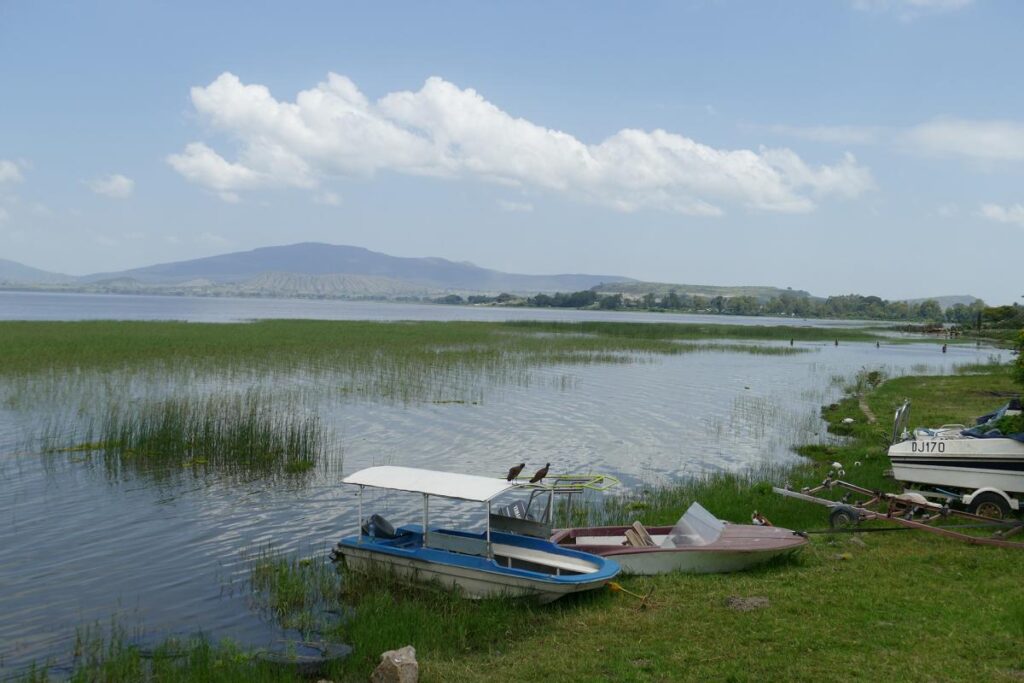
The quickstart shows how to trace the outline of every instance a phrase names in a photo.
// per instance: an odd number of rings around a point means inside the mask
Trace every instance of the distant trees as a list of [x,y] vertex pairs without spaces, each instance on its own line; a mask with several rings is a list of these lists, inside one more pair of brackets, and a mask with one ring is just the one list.
[[[858,319],[937,324],[948,323],[963,327],[976,327],[980,318],[986,327],[1024,327],[1024,307],[1017,305],[987,307],[980,299],[969,305],[958,303],[944,311],[938,302],[930,299],[918,302],[890,301],[874,296],[851,294],[832,296],[821,299],[786,291],[775,297],[763,299],[748,295],[707,297],[687,294],[672,290],[661,296],[651,291],[638,296],[619,293],[602,295],[593,289],[574,292],[539,293],[532,297],[521,298],[508,293],[495,296],[472,295],[466,298],[469,304],[499,304],[509,306],[614,310],[636,309],[751,316],[769,316],[809,318]],[[433,300],[438,303],[462,303],[463,299],[456,294]]]

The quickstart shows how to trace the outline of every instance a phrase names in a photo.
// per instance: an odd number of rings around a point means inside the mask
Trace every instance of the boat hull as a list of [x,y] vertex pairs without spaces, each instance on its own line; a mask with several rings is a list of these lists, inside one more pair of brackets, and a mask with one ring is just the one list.
[[[807,539],[787,529],[747,525],[726,525],[720,537],[712,543],[679,548],[637,547],[622,545],[627,527],[599,527],[557,530],[550,539],[563,547],[571,547],[614,559],[626,574],[649,575],[673,572],[694,573],[726,573],[746,570],[774,559],[795,553],[807,544]],[[646,529],[657,542],[671,532],[672,527],[650,527]]]
[[994,488],[1010,493],[1024,493],[1024,443],[1008,438],[993,438],[975,439],[959,437],[951,438],[913,439],[894,444],[888,451],[895,479],[902,482],[972,491],[984,488]]
[[[416,583],[430,583],[454,590],[471,599],[505,597],[530,599],[542,604],[551,602],[567,595],[602,587],[620,571],[617,562],[579,552],[568,553],[543,539],[528,539],[497,533],[493,534],[495,558],[472,557],[421,547],[395,550],[376,543],[366,537],[345,537],[337,544],[336,553],[343,558],[347,569],[362,573],[388,571],[401,580]],[[503,567],[508,555],[515,555],[517,561],[527,558],[538,562],[548,558],[566,567],[567,574],[538,572],[514,568],[511,561]]]

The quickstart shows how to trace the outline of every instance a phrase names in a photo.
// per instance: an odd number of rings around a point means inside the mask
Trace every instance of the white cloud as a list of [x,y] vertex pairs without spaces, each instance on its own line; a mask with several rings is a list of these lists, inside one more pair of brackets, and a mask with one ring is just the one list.
[[0,223],[3,223],[9,220],[10,215],[8,211],[4,208],[0,206]]
[[1004,120],[981,120],[939,119],[915,126],[907,130],[903,137],[903,142],[916,151],[927,154],[941,156],[956,156],[981,161],[1024,161],[1024,122]]
[[534,209],[533,204],[525,202],[518,202],[499,199],[497,203],[500,209],[507,212],[532,212]]
[[508,114],[471,89],[462,89],[438,77],[429,78],[420,90],[395,92],[371,103],[347,77],[330,73],[326,81],[297,95],[294,102],[277,101],[263,85],[244,85],[236,76],[225,72],[208,86],[192,88],[192,101],[198,113],[214,127],[230,135],[239,145],[238,161],[229,161],[202,142],[194,142],[166,160],[188,180],[219,192],[237,192],[263,187],[316,187],[325,177],[386,171],[451,178],[474,178],[514,186],[532,186],[625,211],[653,208],[692,214],[719,215],[725,204],[736,204],[757,210],[793,212],[813,210],[817,198],[833,195],[853,198],[872,186],[870,172],[849,154],[834,165],[810,166],[789,149],[720,150],[672,132],[624,129],[596,144],[586,144],[575,137]]
[[135,184],[133,180],[121,174],[111,174],[111,175],[91,180],[87,184],[94,193],[113,198],[121,199],[130,197],[133,193]]
[[313,201],[319,204],[330,206],[341,206],[341,199],[339,195],[333,192],[325,191],[315,196]]
[[877,143],[882,135],[884,129],[874,126],[836,125],[794,126],[780,124],[754,128],[762,128],[772,133],[818,142],[843,145],[867,145]]
[[957,214],[959,207],[953,203],[946,203],[948,204],[943,204],[937,207],[936,212],[940,217],[947,218],[951,217]]
[[0,183],[13,182],[19,182],[23,180],[23,178],[18,164],[12,160],[0,159]]
[[240,164],[230,163],[203,143],[190,143],[181,154],[172,154],[167,157],[168,163],[177,171],[187,179],[198,184],[217,190],[242,189],[251,189],[266,183],[266,179],[254,171]]
[[998,222],[1016,224],[1024,228],[1024,204],[1017,203],[1013,205],[1005,207],[994,204],[985,204],[980,207],[979,214],[987,219]]

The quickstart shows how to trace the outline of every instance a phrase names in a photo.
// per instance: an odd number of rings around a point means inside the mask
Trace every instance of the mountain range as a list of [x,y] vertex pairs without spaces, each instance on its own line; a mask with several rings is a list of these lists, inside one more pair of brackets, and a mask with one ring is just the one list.
[[436,257],[416,258],[396,257],[359,247],[318,243],[301,243],[291,245],[267,247],[190,260],[164,263],[116,272],[104,272],[81,276],[72,276],[43,271],[8,260],[0,260],[0,286],[54,287],[68,290],[164,293],[231,294],[336,297],[360,297],[426,296],[449,293],[492,293],[535,294],[539,292],[576,291],[587,289],[604,282],[630,281],[622,276],[578,274],[532,275],[508,273]]
[[[508,273],[436,257],[397,257],[354,246],[313,243],[300,243],[159,264],[121,271],[74,276],[44,271],[13,261],[0,259],[0,288],[143,294],[333,298],[426,298],[454,294],[495,294],[534,295],[538,293],[571,292],[593,289],[602,293],[619,293],[638,296],[651,292],[661,296],[675,290],[678,294],[731,297],[744,295],[765,300],[785,294],[800,297],[812,296],[806,291],[771,287],[694,285],[645,282],[622,276],[582,274],[532,275]],[[969,295],[935,297],[944,308],[955,303],[969,303],[977,299]]]

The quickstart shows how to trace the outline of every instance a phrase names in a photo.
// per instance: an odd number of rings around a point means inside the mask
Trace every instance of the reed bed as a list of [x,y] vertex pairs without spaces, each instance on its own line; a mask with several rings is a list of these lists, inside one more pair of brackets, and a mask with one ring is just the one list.
[[304,639],[323,634],[329,630],[337,630],[339,610],[343,594],[342,576],[324,557],[303,558],[293,555],[285,555],[265,548],[250,560],[250,586],[252,591],[251,606],[258,611],[269,616],[283,628],[297,630]]
[[497,368],[517,364],[559,364],[628,362],[627,353],[673,354],[694,351],[775,352],[754,346],[682,345],[673,341],[703,339],[785,340],[875,339],[867,333],[848,330],[614,323],[468,322],[393,322],[269,320],[250,323],[195,323],[151,321],[0,322],[0,335],[5,341],[5,352],[0,358],[0,376],[9,377],[33,373],[80,368],[110,369],[149,367],[205,369],[252,369],[284,371],[390,364],[406,369],[412,366]]
[[110,475],[141,474],[162,477],[184,472],[202,474],[213,471],[230,475],[297,475],[313,469],[326,449],[326,437],[317,415],[305,415],[295,407],[277,409],[263,393],[253,391],[233,396],[214,395],[200,398],[174,398],[141,405],[113,405],[96,429],[85,430],[86,438],[70,446],[50,446],[49,450],[99,452]]
[[778,341],[829,342],[839,341],[858,342],[876,341],[888,338],[865,329],[852,327],[832,328],[797,326],[775,326],[679,323],[644,323],[589,321],[575,322],[511,321],[504,324],[511,328],[556,334],[589,334],[601,337],[652,340],[683,340],[716,339]]
[[700,333],[674,326],[639,324],[612,324],[581,328],[570,325],[457,322],[376,322],[291,320],[216,324],[169,322],[0,322],[5,353],[0,356],[0,403],[16,409],[77,403],[82,412],[91,412],[97,405],[167,393],[168,386],[198,386],[271,387],[275,390],[334,396],[348,400],[369,400],[402,403],[479,401],[486,386],[528,385],[536,368],[558,365],[623,364],[654,361],[658,356],[691,353],[743,353],[761,355],[786,355],[807,350],[752,342],[758,336],[744,332],[743,344],[693,340],[701,334],[714,338],[716,326],[702,326]]

